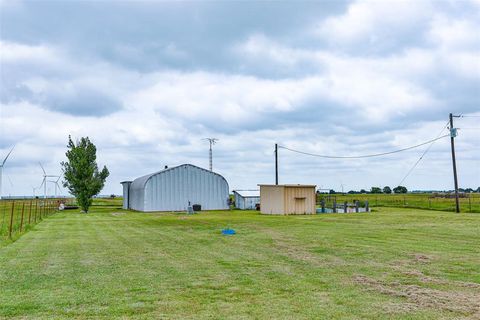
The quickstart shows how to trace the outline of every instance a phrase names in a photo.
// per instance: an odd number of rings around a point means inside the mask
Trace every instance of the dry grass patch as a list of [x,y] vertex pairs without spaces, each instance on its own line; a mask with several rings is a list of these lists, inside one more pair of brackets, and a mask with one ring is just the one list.
[[389,282],[382,280],[378,280],[361,275],[354,276],[355,283],[362,286],[368,290],[372,290],[386,295],[408,299],[408,303],[396,305],[388,305],[387,310],[392,311],[394,306],[398,306],[397,312],[404,312],[421,309],[439,309],[462,314],[473,317],[480,317],[480,291],[476,290],[466,291],[446,291],[410,284],[402,284],[398,282]]

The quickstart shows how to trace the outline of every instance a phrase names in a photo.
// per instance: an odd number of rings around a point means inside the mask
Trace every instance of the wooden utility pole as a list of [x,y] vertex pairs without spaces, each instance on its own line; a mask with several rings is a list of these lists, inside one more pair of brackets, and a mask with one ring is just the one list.
[[278,145],[276,142],[275,147],[275,184],[278,185]]
[[[455,153],[454,138],[456,137],[457,133],[457,131],[455,127],[454,129],[453,122],[453,114],[451,113],[449,114],[450,128],[451,147],[452,161],[454,178],[455,196],[456,209],[456,213],[460,212],[459,200],[458,189],[458,182],[457,175],[456,162]],[[454,117],[459,117],[460,116],[456,116]]]

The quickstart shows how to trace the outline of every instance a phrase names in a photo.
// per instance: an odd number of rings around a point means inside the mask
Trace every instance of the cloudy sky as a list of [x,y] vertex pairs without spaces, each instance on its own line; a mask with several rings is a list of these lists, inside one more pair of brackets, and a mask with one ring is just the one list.
[[[255,188],[257,183],[274,183],[274,143],[311,153],[347,156],[390,151],[424,142],[444,134],[449,112],[466,116],[454,120],[460,132],[456,141],[460,187],[480,187],[480,1],[420,1],[216,2],[4,1],[0,3],[1,25],[0,60],[1,64],[0,153],[2,160],[12,146],[16,147],[5,167],[4,194],[32,194],[32,187],[41,184],[42,174],[38,161],[42,162],[49,174],[60,174],[60,162],[64,160],[68,135],[77,138],[88,135],[97,146],[99,165],[107,165],[111,173],[103,193],[121,193],[120,182],[171,166],[188,163],[208,168],[208,143],[201,138],[214,137],[220,140],[214,147],[214,170],[227,177],[231,189]],[[398,184],[426,149],[427,145],[420,148],[384,157],[352,160],[322,159],[280,150],[280,183],[314,183],[320,187],[346,190]],[[410,189],[452,189],[453,185],[449,138],[444,138],[434,144],[403,184]]]

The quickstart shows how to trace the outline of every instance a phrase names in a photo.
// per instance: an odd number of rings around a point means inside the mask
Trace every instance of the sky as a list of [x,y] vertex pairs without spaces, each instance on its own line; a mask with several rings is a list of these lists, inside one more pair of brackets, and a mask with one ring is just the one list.
[[[460,187],[478,188],[480,180],[480,1],[307,1],[255,2],[61,1],[0,1],[0,161],[15,146],[4,168],[3,195],[31,195],[42,180],[41,162],[48,174],[60,175],[69,135],[75,140],[87,135],[96,146],[99,167],[106,165],[111,173],[101,194],[121,193],[121,181],[128,180],[172,166],[189,163],[208,169],[208,136],[219,139],[213,150],[213,168],[227,179],[230,189],[255,189],[259,183],[275,183],[274,144],[310,153],[339,156],[353,156],[391,151],[422,143],[446,134],[449,113],[464,116],[453,120],[459,134],[455,140]],[[428,151],[402,184],[411,190],[453,189],[450,140],[447,136],[430,145],[382,157],[359,159],[324,159],[279,149],[279,183],[313,183],[323,189],[347,190],[398,185],[424,152]],[[49,182],[49,193],[53,195],[53,184]]]

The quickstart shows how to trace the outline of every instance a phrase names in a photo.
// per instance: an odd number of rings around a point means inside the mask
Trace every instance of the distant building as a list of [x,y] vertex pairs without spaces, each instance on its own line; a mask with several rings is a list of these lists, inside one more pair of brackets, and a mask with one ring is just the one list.
[[258,190],[235,190],[233,191],[235,202],[235,204],[236,208],[244,210],[251,210],[255,209],[257,204],[260,204],[260,191]]
[[219,174],[190,164],[184,164],[179,166],[170,168],[138,178],[133,181],[125,181],[121,183],[123,186],[123,208],[146,212],[159,211],[186,211],[189,205],[200,205],[202,210],[220,210],[229,209],[228,203],[229,195],[229,187],[225,178]]
[[277,214],[281,215],[296,214],[316,214],[316,202],[315,185],[264,185],[260,185],[260,196],[261,200],[260,203],[261,213],[266,214]]

